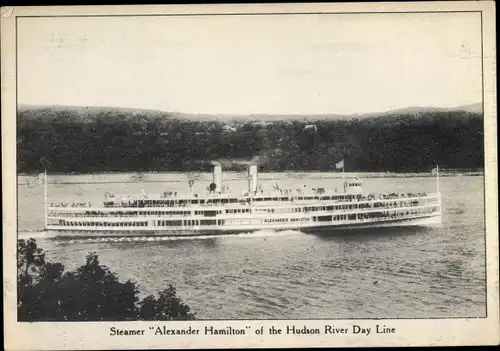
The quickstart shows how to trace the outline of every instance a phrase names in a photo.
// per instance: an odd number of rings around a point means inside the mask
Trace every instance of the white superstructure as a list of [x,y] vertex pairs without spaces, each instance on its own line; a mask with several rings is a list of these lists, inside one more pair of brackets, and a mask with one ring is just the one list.
[[264,191],[258,184],[257,165],[248,166],[248,191],[242,195],[233,195],[224,190],[221,165],[216,164],[213,168],[213,180],[206,194],[192,194],[191,191],[185,195],[169,192],[156,196],[145,196],[136,199],[118,200],[114,195],[108,194],[101,206],[93,207],[86,203],[74,204],[47,204],[46,209],[46,231],[57,231],[58,236],[73,236],[136,235],[143,233],[150,235],[194,235],[238,233],[265,229],[282,230],[294,229],[307,232],[362,228],[437,224],[441,223],[441,196],[439,192],[431,193],[398,193],[364,194],[361,179],[344,179],[344,189],[342,193],[328,191],[322,188],[305,191],[301,189],[281,189],[277,183],[271,191]]

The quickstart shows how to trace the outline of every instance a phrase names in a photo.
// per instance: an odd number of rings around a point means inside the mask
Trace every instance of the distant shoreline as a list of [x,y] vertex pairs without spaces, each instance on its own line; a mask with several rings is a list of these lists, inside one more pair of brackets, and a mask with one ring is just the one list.
[[[312,175],[311,179],[337,179],[357,177],[368,179],[373,178],[434,178],[437,176],[429,172],[395,173],[367,172],[348,172],[344,173],[338,172],[310,171],[286,171],[284,172],[260,172],[259,180],[268,180],[279,179],[283,177],[265,177],[270,174],[295,175],[302,175],[306,177]],[[174,174],[178,175],[201,174],[210,175],[210,172],[183,172],[179,171],[171,172],[156,172],[110,172],[88,173],[48,173],[49,176],[66,176],[70,177],[77,176],[100,176],[111,175],[122,176],[127,175],[136,176],[141,173],[146,178],[138,179],[133,179],[117,181],[78,181],[77,183],[83,184],[102,183],[131,183],[136,182],[153,183],[180,182],[183,180],[163,180],[147,179],[147,175],[161,175]],[[484,176],[484,172],[440,172],[438,177],[480,176]],[[40,173],[18,173],[17,177],[24,177],[35,176]],[[246,179],[240,178],[226,178],[225,181],[243,181]],[[72,184],[72,182],[61,182],[57,181],[56,184]],[[241,172],[229,171],[225,171],[228,173],[241,174]],[[314,177],[315,174],[323,174],[326,176],[318,177]],[[205,178],[200,181],[207,181]],[[22,185],[26,183],[18,183]]]

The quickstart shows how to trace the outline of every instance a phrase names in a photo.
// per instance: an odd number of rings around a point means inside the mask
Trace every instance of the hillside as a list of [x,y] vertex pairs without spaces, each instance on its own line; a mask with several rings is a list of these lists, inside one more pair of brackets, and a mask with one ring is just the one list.
[[246,115],[242,114],[235,115],[221,114],[216,115],[206,114],[192,114],[176,112],[168,112],[146,109],[136,109],[119,107],[77,106],[60,106],[56,105],[50,106],[24,105],[18,105],[19,118],[38,117],[42,115],[49,119],[64,116],[79,120],[94,120],[98,117],[111,117],[118,114],[130,117],[138,117],[147,119],[166,118],[172,118],[203,121],[210,120],[223,120],[240,122],[249,121],[281,121],[285,120],[290,121],[315,121],[337,119],[350,119],[355,118],[362,119],[378,117],[404,115],[423,115],[431,113],[444,112],[468,112],[474,114],[482,114],[482,103],[478,103],[451,108],[415,107],[410,107],[382,112],[359,114],[312,114],[304,115],[298,114],[294,115],[288,114],[250,114]]
[[18,113],[18,173],[26,173],[46,169],[51,172],[78,173],[110,171],[166,171],[205,170],[210,161],[219,159],[240,160],[258,159],[262,168],[267,171],[314,170],[324,171],[333,170],[336,162],[344,157],[347,171],[375,171],[408,172],[430,170],[436,163],[445,168],[483,168],[483,115],[473,112],[472,107],[460,109],[410,109],[358,116],[317,115],[309,116],[274,116],[264,115],[242,116],[220,116],[194,115],[147,110],[97,107],[35,106],[20,106]]

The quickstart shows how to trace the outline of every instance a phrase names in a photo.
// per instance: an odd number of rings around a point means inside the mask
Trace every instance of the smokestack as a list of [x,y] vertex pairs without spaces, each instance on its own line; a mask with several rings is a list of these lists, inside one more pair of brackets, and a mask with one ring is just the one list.
[[249,182],[248,186],[248,190],[249,194],[255,194],[257,190],[257,165],[250,165],[248,168],[248,182]]
[[216,191],[221,191],[222,189],[222,166],[219,164],[214,163],[213,166],[213,182],[216,186]]

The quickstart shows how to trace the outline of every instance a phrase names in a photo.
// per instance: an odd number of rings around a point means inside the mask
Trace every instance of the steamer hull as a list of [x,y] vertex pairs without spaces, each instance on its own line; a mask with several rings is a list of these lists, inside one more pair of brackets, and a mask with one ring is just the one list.
[[142,198],[116,200],[113,195],[106,194],[106,198],[101,207],[93,207],[89,204],[81,203],[53,205],[46,207],[46,230],[49,236],[62,237],[91,237],[112,236],[116,237],[157,236],[191,236],[248,233],[265,230],[278,231],[292,230],[304,232],[317,232],[388,227],[419,226],[434,225],[441,223],[441,193],[411,193],[363,194],[362,183],[359,179],[344,181],[344,191],[338,194],[336,190],[329,193],[322,188],[306,192],[301,189],[281,189],[277,183],[271,191],[264,192],[257,184],[257,166],[250,166],[248,174],[249,185],[247,194],[237,195],[224,193],[220,166],[215,166],[213,181],[205,195],[194,194],[181,195],[166,192],[158,197],[143,196]]
[[367,223],[356,223],[345,225],[339,225],[316,227],[303,229],[305,233],[322,233],[338,231],[347,231],[387,228],[400,228],[413,226],[416,227],[439,227],[442,222],[440,213],[428,217],[396,220]]
[[152,226],[140,229],[131,227],[126,229],[119,227],[105,227],[101,226],[87,227],[57,226],[50,226],[46,229],[49,237],[84,237],[88,238],[95,237],[126,237],[149,236],[161,236],[184,237],[210,235],[224,235],[246,233],[269,230],[274,231],[285,231],[289,230],[298,231],[306,233],[327,232],[368,229],[373,228],[401,227],[412,226],[435,226],[441,224],[441,215],[438,211],[427,215],[416,215],[412,217],[391,219],[363,220],[343,221],[323,223],[314,222],[313,217],[306,223],[295,224],[285,223],[274,223],[227,225],[219,226],[215,228],[211,227],[191,227],[179,226],[166,229],[156,226]]

